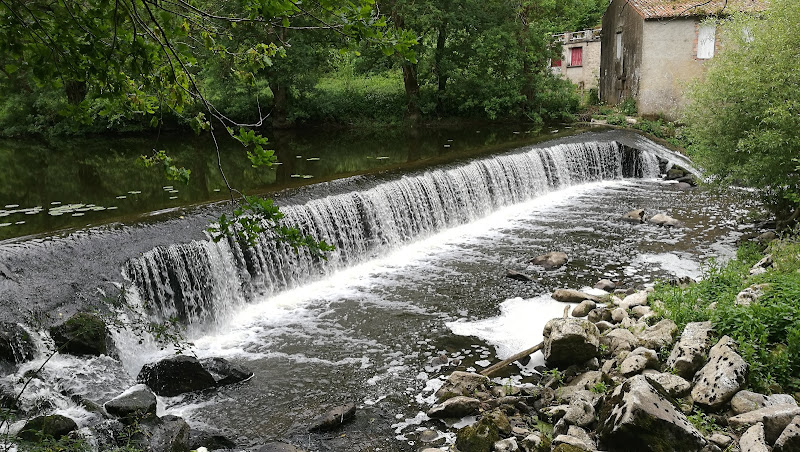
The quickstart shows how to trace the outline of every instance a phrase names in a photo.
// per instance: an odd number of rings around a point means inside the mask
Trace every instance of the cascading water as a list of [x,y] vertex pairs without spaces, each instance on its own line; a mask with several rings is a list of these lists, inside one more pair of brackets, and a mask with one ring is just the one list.
[[589,142],[561,144],[543,148],[531,147],[516,152],[380,183],[368,189],[327,196],[301,205],[283,207],[286,222],[299,228],[303,232],[333,244],[336,248],[324,261],[302,250],[298,251],[264,236],[255,247],[242,247],[233,239],[217,243],[202,241],[159,247],[127,262],[124,271],[146,305],[161,318],[177,317],[191,325],[199,325],[222,320],[225,313],[234,311],[253,296],[262,296],[286,289],[448,228],[476,220],[499,208],[534,198],[550,191],[585,182],[628,177],[656,177],[659,171],[659,158],[654,152],[630,148],[617,142]]

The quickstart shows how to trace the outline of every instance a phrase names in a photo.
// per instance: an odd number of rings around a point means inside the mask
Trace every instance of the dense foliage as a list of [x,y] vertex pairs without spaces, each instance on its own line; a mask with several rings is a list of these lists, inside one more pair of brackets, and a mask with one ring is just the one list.
[[795,0],[773,0],[769,9],[762,17],[736,16],[722,23],[724,50],[711,61],[705,80],[693,87],[685,118],[688,125],[688,137],[691,141],[690,151],[698,163],[725,183],[735,182],[763,189],[780,216],[797,216],[800,203],[800,174],[797,169],[800,150],[800,66],[796,52],[800,45],[800,11]]
[[[755,247],[747,246],[740,249],[737,258],[722,266],[714,265],[708,268],[703,280],[684,289],[664,284],[657,285],[654,293],[650,297],[658,313],[675,321],[681,330],[688,322],[711,320],[719,335],[728,335],[739,343],[739,352],[749,364],[748,378],[750,386],[759,391],[767,392],[798,391],[800,386],[800,306],[797,302],[800,296],[800,239],[796,236],[772,243],[767,251],[774,261],[772,268],[760,275],[749,275],[749,269],[763,256]],[[737,304],[736,295],[752,285],[762,285],[763,295],[750,304]]]

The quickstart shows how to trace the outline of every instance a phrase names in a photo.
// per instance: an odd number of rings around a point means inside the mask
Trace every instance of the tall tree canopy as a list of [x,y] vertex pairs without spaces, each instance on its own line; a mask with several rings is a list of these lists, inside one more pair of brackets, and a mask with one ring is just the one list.
[[769,9],[762,17],[736,16],[722,23],[724,50],[712,60],[704,81],[699,82],[690,92],[691,101],[685,111],[693,157],[709,172],[724,182],[733,182],[764,189],[771,204],[780,216],[797,219],[800,214],[800,173],[798,169],[800,154],[800,67],[797,50],[800,46],[800,11],[795,0],[773,0]]

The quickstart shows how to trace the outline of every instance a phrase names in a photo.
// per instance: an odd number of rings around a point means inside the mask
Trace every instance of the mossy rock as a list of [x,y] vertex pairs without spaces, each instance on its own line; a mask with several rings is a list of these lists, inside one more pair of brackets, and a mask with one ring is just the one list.
[[553,452],[585,452],[585,450],[579,447],[578,447],[568,444],[561,443],[553,449]]
[[46,438],[59,439],[64,436],[77,429],[75,421],[67,417],[60,415],[52,415],[48,416],[40,416],[29,420],[16,436],[22,440],[32,442],[38,442]]
[[0,322],[0,370],[4,364],[9,365],[15,365],[33,359],[36,349],[32,339],[26,330],[20,324],[5,322]]
[[455,444],[460,452],[490,452],[495,442],[499,440],[499,432],[497,427],[491,419],[484,417],[477,423],[463,428],[458,431]]
[[80,356],[98,356],[108,354],[109,348],[113,347],[110,336],[108,334],[105,322],[98,316],[88,313],[80,313],[73,316],[65,322],[50,329],[51,335],[60,352]]

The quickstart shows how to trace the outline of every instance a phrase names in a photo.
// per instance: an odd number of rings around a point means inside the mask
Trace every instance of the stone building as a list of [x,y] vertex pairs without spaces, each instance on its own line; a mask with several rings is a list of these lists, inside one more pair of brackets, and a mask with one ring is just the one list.
[[600,35],[601,28],[576,32],[570,32],[554,35],[554,40],[562,44],[562,60],[552,60],[551,68],[554,73],[568,79],[582,90],[586,90],[598,87],[600,71],[601,45]]
[[761,12],[767,7],[767,0],[613,0],[603,17],[600,75],[600,98],[606,104],[615,105],[629,98],[635,99],[639,114],[651,116],[661,115],[669,119],[676,119],[684,100],[684,92],[689,83],[703,75],[706,62],[715,56],[721,49],[715,26],[704,20],[711,16],[718,16],[736,12]]

